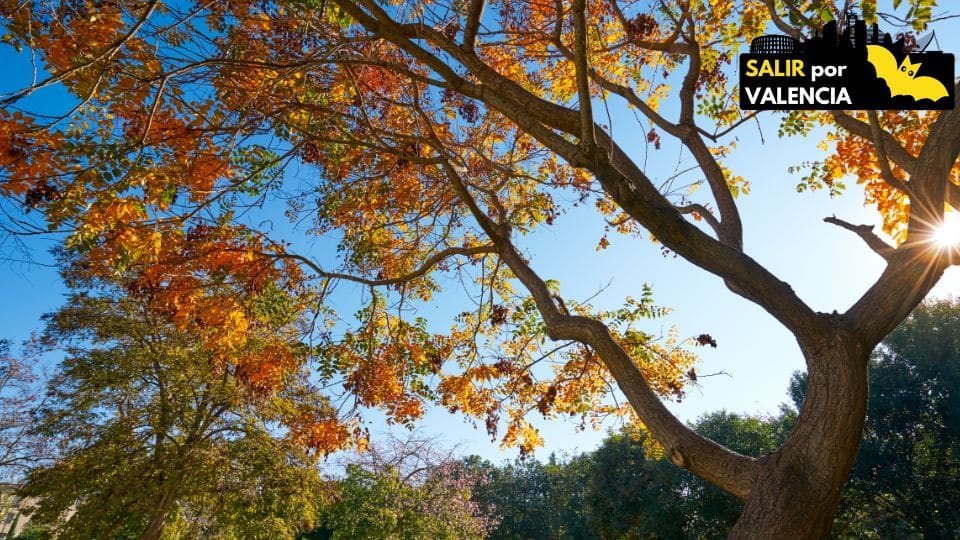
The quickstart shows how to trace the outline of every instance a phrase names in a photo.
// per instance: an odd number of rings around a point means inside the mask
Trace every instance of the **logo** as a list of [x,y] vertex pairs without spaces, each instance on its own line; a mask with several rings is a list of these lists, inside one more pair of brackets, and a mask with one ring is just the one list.
[[835,20],[824,25],[822,32],[802,42],[784,35],[769,35],[758,37],[751,42],[750,53],[740,55],[740,107],[746,110],[826,110],[849,109],[920,110],[946,110],[954,107],[954,55],[938,51],[908,51],[902,38],[894,42],[888,33],[881,36],[877,25],[868,33],[866,23],[848,14],[842,34]]
[[949,93],[945,85],[936,78],[929,76],[918,76],[922,62],[912,63],[908,55],[899,65],[891,51],[881,45],[868,45],[868,62],[873,66],[878,77],[884,80],[890,90],[891,96],[910,96],[916,101],[927,99],[935,102],[945,97],[949,97]]

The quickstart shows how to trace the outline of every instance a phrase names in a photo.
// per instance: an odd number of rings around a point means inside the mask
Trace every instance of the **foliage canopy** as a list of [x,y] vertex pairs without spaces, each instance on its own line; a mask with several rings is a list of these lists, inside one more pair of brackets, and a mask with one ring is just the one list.
[[[54,3],[1,0],[6,42],[37,56],[43,70],[0,101],[0,194],[42,214],[38,229],[64,231],[68,248],[84,256],[86,275],[130,275],[129,291],[203,342],[215,365],[237,367],[251,387],[271,392],[299,368],[297,346],[261,347],[249,341],[266,318],[312,309],[303,329],[325,384],[343,391],[340,412],[330,406],[292,417],[287,425],[297,440],[321,453],[366,441],[360,422],[362,407],[382,407],[392,422],[409,424],[434,402],[486,424],[490,434],[526,452],[541,442],[527,415],[579,415],[584,421],[635,412],[675,462],[748,502],[734,536],[815,537],[825,534],[853,457],[866,410],[868,356],[875,345],[904,318],[960,255],[931,241],[947,205],[960,209],[960,111],[792,113],[780,118],[783,135],[823,134],[824,159],[812,164],[804,185],[838,190],[845,176],[856,176],[895,243],[836,217],[827,220],[858,235],[887,264],[881,276],[843,313],[820,313],[745,252],[738,198],[749,190],[749,180],[724,164],[736,145],[736,130],[754,118],[738,109],[729,64],[749,40],[772,28],[800,39],[816,31],[822,21],[857,5],[867,19],[876,18],[876,1],[790,0],[391,1],[357,0],[184,3],[147,0]],[[525,234],[552,224],[568,204],[593,204],[618,233],[649,234],[666,249],[722,279],[729,289],[767,311],[795,336],[807,362],[811,383],[795,429],[774,460],[747,457],[692,431],[665,408],[660,398],[679,396],[695,374],[690,343],[669,335],[658,341],[635,324],[660,313],[647,292],[610,311],[568,299],[517,246]],[[623,143],[624,133],[642,133],[655,150],[666,137],[692,156],[696,174],[660,185]],[[291,218],[336,245],[335,263],[304,252],[251,215],[282,198]],[[464,283],[470,307],[441,330],[415,313],[452,277]],[[335,311],[331,291],[343,281],[362,287],[364,305],[349,323]],[[918,29],[932,19],[932,0],[894,1]],[[69,94],[63,111],[28,111],[45,91]],[[615,382],[628,398],[624,405],[602,399]],[[609,113],[611,105],[637,113],[637,126]],[[315,174],[292,174],[299,163]]]
[[290,537],[315,525],[326,494],[317,467],[294,438],[279,429],[285,416],[299,408],[313,408],[316,396],[296,374],[287,374],[283,392],[266,393],[246,382],[242,368],[217,364],[201,343],[149,309],[144,302],[131,299],[112,287],[91,293],[74,293],[65,306],[49,317],[44,339],[47,345],[65,349],[67,356],[49,384],[49,400],[39,410],[38,434],[57,443],[61,454],[51,464],[30,470],[20,494],[40,498],[30,524],[49,524],[59,535],[71,537],[158,538],[162,532],[189,537],[256,538]]

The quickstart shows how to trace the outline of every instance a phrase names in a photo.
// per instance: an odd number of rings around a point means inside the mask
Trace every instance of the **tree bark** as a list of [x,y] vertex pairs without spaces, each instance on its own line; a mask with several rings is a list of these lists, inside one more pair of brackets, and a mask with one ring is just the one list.
[[768,539],[772,538],[813,539],[828,539],[842,490],[856,457],[864,423],[868,398],[867,365],[871,347],[839,330],[824,336],[814,337],[801,345],[809,370],[807,390],[797,423],[784,445],[779,450],[760,459],[755,487],[729,537],[736,539]]
[[141,540],[159,540],[163,529],[176,501],[176,496],[173,490],[164,490],[164,491],[151,517],[147,527],[141,536]]

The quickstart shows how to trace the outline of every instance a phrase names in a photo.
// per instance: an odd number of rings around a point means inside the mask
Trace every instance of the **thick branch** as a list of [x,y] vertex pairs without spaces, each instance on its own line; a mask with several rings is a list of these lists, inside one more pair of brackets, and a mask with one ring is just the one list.
[[[456,88],[485,102],[506,116],[548,148],[573,165],[587,168],[596,175],[604,189],[635,219],[668,247],[695,264],[723,278],[731,289],[766,309],[791,330],[802,332],[807,328],[819,324],[813,312],[795,294],[789,285],[779,280],[738,249],[713,239],[685,220],[621,148],[602,130],[595,130],[598,145],[609,152],[609,162],[604,155],[588,156],[579,148],[547,127],[552,127],[573,135],[579,132],[580,122],[578,112],[552,103],[531,94],[519,85],[493,70],[474,54],[457,47],[445,47],[445,38],[431,28],[405,26],[412,32],[418,32],[439,44],[477,77],[484,86],[464,84]],[[710,175],[718,185],[716,175]]]
[[[720,219],[711,224],[721,242],[742,251],[742,222],[723,170],[699,134],[701,130],[693,128],[692,111],[685,123],[675,124],[662,117],[630,88],[607,80],[595,69],[589,68],[590,77],[603,88],[620,96],[636,107],[656,125],[668,133],[680,139],[691,152],[704,173],[720,213]],[[686,77],[681,99],[691,104],[685,110],[693,111],[693,105],[696,77],[693,73],[694,65],[699,66],[699,52],[694,46],[691,51],[691,70]],[[556,45],[562,54],[573,60],[574,54],[557,39]]]
[[799,298],[788,284],[778,279],[742,251],[717,241],[683,218],[677,210],[656,188],[638,167],[613,141],[601,140],[601,145],[610,144],[613,148],[611,161],[598,164],[592,170],[604,189],[623,210],[646,228],[667,247],[694,264],[724,279],[730,289],[763,307],[794,333],[804,334],[821,324],[814,312]]
[[630,357],[614,339],[605,324],[589,318],[569,315],[559,308],[548,286],[535,272],[511,243],[506,225],[497,225],[479,207],[453,166],[447,163],[444,170],[454,189],[470,210],[480,225],[495,244],[502,259],[531,294],[545,322],[547,335],[553,340],[574,340],[592,347],[599,355],[641,419],[655,437],[668,451],[672,461],[678,466],[688,469],[742,499],[748,498],[754,486],[757,468],[756,460],[732,451],[694,432],[670,412],[650,388],[642,373]]
[[576,82],[578,91],[581,129],[581,141],[585,148],[592,148],[595,144],[595,137],[591,98],[589,87],[589,63],[587,51],[586,23],[585,19],[586,0],[573,0],[572,13],[574,24],[574,62]]
[[[695,112],[696,88],[701,75],[702,60],[699,46],[695,46],[689,57],[688,70],[684,77],[679,96],[681,109],[680,113],[679,124],[688,129],[681,139],[686,147],[690,150],[704,174],[718,208],[720,225],[718,232],[718,238],[722,243],[739,251],[743,249],[742,230],[742,222],[725,174],[714,156],[696,129]],[[697,30],[691,21],[689,25],[691,34]],[[691,42],[696,43],[692,35]]]
[[[950,181],[950,175],[960,153],[960,83],[956,87],[954,109],[941,112],[939,117],[931,126],[922,149],[917,159],[917,164],[909,181],[914,195],[911,198],[909,225],[913,233],[924,236],[930,228],[939,224],[942,220],[947,191],[950,186],[954,186]],[[908,233],[908,241],[912,240]]]
[[[637,108],[658,127],[675,137],[682,138],[689,130],[671,122],[662,116],[655,110],[632,89],[628,86],[618,84],[606,78],[596,69],[588,65],[588,70],[590,78],[603,89],[620,96],[633,106]],[[559,52],[570,61],[575,61],[575,53],[564,45],[560,38],[560,27],[559,21],[553,36],[553,41]],[[563,5],[557,2],[558,8]]]
[[[516,83],[497,72],[484,63],[475,53],[457,45],[435,29],[421,24],[399,24],[374,2],[367,0],[358,0],[369,13],[354,3],[346,0],[335,0],[349,15],[357,20],[372,33],[383,37],[418,60],[422,61],[447,81],[451,89],[490,105],[500,111],[526,131],[552,148],[564,148],[565,158],[573,164],[583,164],[587,158],[578,148],[549,128],[559,129],[571,135],[580,135],[580,123],[577,111],[551,103],[531,94]],[[431,41],[469,70],[481,83],[476,84],[461,77],[443,60],[413,42],[414,38]]]
[[720,165],[703,140],[699,133],[693,132],[682,140],[693,155],[704,174],[718,208],[720,216],[718,234],[718,239],[724,244],[739,251],[743,249],[743,238],[742,223],[738,209],[728,183],[726,175]]
[[[911,177],[910,183],[916,195],[911,199],[911,220],[917,218],[926,227],[932,223],[939,224],[942,220],[945,200],[953,204],[957,198],[958,187],[950,181],[950,175],[960,153],[960,81],[954,87],[954,109],[942,112],[931,127],[917,161],[917,165]],[[917,205],[920,205],[924,213],[917,215]],[[921,235],[925,229],[920,228]]]
[[471,0],[467,16],[463,40],[463,46],[470,49],[475,48],[477,36],[480,26],[480,22],[483,16],[486,4],[486,0]]
[[870,225],[855,225],[840,219],[835,216],[824,218],[823,221],[846,229],[856,234],[875,252],[887,261],[895,252],[895,248],[889,245],[876,235],[873,232],[874,227]]

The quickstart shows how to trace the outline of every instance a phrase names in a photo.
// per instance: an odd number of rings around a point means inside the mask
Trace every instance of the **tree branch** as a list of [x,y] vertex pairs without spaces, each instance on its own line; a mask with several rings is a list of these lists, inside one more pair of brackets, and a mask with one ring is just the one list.
[[476,41],[481,19],[482,19],[486,4],[486,0],[471,0],[467,16],[463,39],[463,46],[469,49],[474,49],[476,45]]
[[891,169],[885,147],[883,136],[884,131],[880,125],[879,118],[875,110],[870,110],[868,113],[869,122],[871,130],[873,143],[877,156],[877,160],[884,182],[910,196],[910,189],[907,183],[896,177]]
[[416,99],[413,106],[425,123],[429,138],[443,161],[442,171],[461,200],[493,243],[502,259],[517,278],[531,294],[544,321],[548,337],[554,340],[573,340],[590,346],[598,353],[639,416],[661,444],[668,449],[672,461],[678,466],[688,469],[741,498],[746,499],[752,491],[756,476],[757,464],[755,459],[742,455],[696,433],[676,418],[663,404],[650,387],[639,368],[610,334],[609,330],[602,322],[582,316],[573,316],[557,303],[558,299],[517,250],[510,239],[511,229],[508,223],[497,223],[482,210],[469,190],[467,183],[447,157],[443,143],[434,130],[429,118]]
[[443,169],[453,187],[497,248],[500,255],[509,268],[531,294],[545,323],[547,335],[554,340],[574,340],[592,347],[599,355],[641,419],[661,445],[666,448],[671,459],[676,465],[688,469],[742,499],[748,498],[754,486],[757,468],[757,460],[740,454],[694,432],[670,412],[651,389],[639,368],[611,335],[608,328],[602,322],[585,317],[569,315],[559,308],[549,288],[514,247],[509,237],[510,233],[508,226],[495,224],[479,207],[454,167],[448,161]]
[[482,245],[468,247],[452,247],[441,250],[425,260],[418,268],[406,274],[392,278],[378,279],[370,279],[343,273],[326,271],[314,261],[300,254],[284,252],[279,253],[269,252],[259,252],[260,255],[276,259],[285,259],[297,261],[307,267],[321,278],[339,279],[374,287],[402,284],[423,276],[430,272],[437,264],[448,258],[455,256],[471,256],[481,254],[497,253],[493,245]]
[[[919,159],[909,152],[886,130],[880,129],[879,138],[888,161],[891,160],[912,177]],[[863,138],[876,141],[877,137],[874,127],[869,123],[854,118],[844,111],[832,111],[833,117],[837,124],[850,132]],[[948,181],[946,202],[954,208],[960,210],[960,187]],[[909,189],[910,182],[900,182],[909,187],[904,192],[909,194]],[[960,92],[960,83],[955,88],[955,96]],[[896,184],[890,184],[895,188],[900,189]],[[889,181],[885,176],[884,181]]]
[[896,252],[895,248],[889,245],[871,231],[875,228],[870,225],[854,225],[833,216],[822,219],[823,221],[846,229],[858,235],[870,248],[884,259],[889,261],[890,257]]
[[[900,167],[909,174],[912,174],[917,162],[917,158],[911,154],[888,132],[882,129],[880,134],[884,148],[890,158]],[[865,139],[872,140],[874,136],[874,131],[870,124],[857,119],[850,115],[845,111],[831,111],[833,117],[836,123],[848,131]]]
[[698,133],[714,142],[717,141],[737,128],[741,125],[757,117],[762,111],[752,111],[721,131],[715,131],[714,133],[710,133],[703,129],[698,127]]
[[586,23],[585,18],[586,0],[573,0],[572,13],[574,24],[574,60],[576,81],[579,99],[579,109],[581,128],[581,142],[587,152],[595,146],[595,126],[593,118],[591,98],[589,87],[589,63],[587,51]]
[[[686,115],[681,115],[681,124],[675,124],[661,116],[630,88],[605,79],[596,69],[589,68],[590,77],[603,88],[624,98],[629,103],[637,108],[658,127],[681,140],[691,152],[705,175],[712,194],[720,212],[720,218],[713,227],[720,241],[738,250],[742,250],[742,223],[733,197],[722,169],[699,134],[702,130],[695,128],[692,115],[696,76],[687,75],[682,93],[691,105],[686,110],[692,111]],[[576,56],[555,37],[555,43],[559,51],[570,59]],[[691,47],[691,64],[699,65],[699,53],[696,47]],[[682,120],[689,117],[685,124]]]
[[930,240],[933,229],[942,222],[948,187],[954,185],[948,180],[960,154],[960,107],[960,94],[956,94],[955,108],[941,113],[928,132],[925,144],[915,162],[910,182],[913,191],[905,241],[891,258],[883,274],[844,315],[866,343],[876,343],[894,328],[926,295],[941,277],[945,269],[956,261],[951,250],[941,250]]
[[683,42],[676,41],[680,35],[680,30],[679,26],[674,28],[674,31],[665,39],[661,41],[651,41],[639,39],[631,30],[630,24],[616,0],[609,0],[609,4],[617,19],[621,26],[621,29],[631,44],[641,48],[656,51],[689,54],[692,49],[690,44]]
[[151,0],[130,29],[121,37],[109,45],[93,59],[73,66],[42,81],[8,96],[0,101],[0,105],[11,105],[39,90],[61,82],[71,75],[96,64],[106,59],[112,58],[122,47],[134,37],[147,22],[160,4],[160,0]]
[[695,131],[682,139],[684,143],[696,160],[704,174],[720,214],[718,234],[719,241],[728,246],[739,251],[743,249],[743,235],[741,218],[725,174],[722,168],[700,135]]
[[[687,130],[680,139],[693,155],[704,174],[717,206],[719,214],[720,227],[718,231],[718,241],[739,251],[743,247],[741,218],[723,170],[697,130],[695,115],[696,88],[701,74],[702,60],[700,50],[692,34],[690,40],[694,45],[689,57],[689,66],[682,83],[679,95],[681,109],[678,123]],[[689,25],[691,34],[697,30],[691,21]]]
[[702,205],[697,203],[692,203],[682,206],[678,206],[677,209],[680,213],[685,215],[692,214],[696,214],[703,218],[707,223],[713,229],[715,233],[719,235],[721,226],[720,223],[709,209]]

